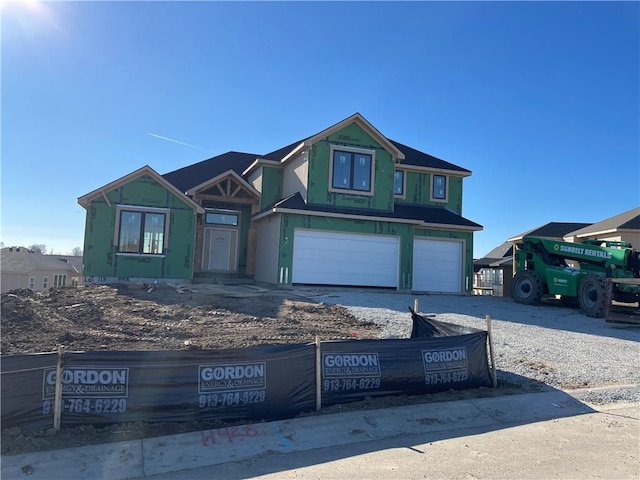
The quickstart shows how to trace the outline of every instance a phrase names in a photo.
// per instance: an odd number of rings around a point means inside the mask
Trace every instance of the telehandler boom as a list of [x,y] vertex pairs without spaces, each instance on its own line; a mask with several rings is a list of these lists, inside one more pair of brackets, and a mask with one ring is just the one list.
[[[587,240],[583,243],[575,243],[556,241],[549,238],[525,236],[520,244],[516,244],[515,265],[515,272],[511,291],[514,301],[524,304],[537,304],[544,295],[560,295],[563,303],[580,307],[585,314],[594,317],[603,317],[607,303],[607,278],[622,279],[640,279],[640,252],[633,249],[630,243],[599,240]],[[612,300],[627,303],[640,302],[640,283],[630,283],[614,282],[612,288]]]

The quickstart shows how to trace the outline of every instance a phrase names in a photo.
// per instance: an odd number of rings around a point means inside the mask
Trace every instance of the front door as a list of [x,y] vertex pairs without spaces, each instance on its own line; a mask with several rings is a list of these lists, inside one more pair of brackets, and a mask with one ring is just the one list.
[[230,272],[236,271],[237,251],[237,230],[216,228],[204,228],[203,259],[203,270]]

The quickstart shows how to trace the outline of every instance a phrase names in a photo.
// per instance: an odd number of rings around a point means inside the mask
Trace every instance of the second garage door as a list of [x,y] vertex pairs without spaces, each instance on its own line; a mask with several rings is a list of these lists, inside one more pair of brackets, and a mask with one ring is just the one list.
[[294,237],[292,283],[359,286],[394,287],[398,286],[399,244],[398,237],[390,236],[342,233],[308,230],[295,230]]
[[462,242],[421,239],[414,239],[413,290],[418,291],[453,293],[461,293],[462,279]]

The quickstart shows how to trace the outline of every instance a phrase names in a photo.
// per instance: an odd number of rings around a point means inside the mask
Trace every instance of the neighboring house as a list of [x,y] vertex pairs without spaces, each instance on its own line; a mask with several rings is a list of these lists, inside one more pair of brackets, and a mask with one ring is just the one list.
[[566,241],[580,243],[587,239],[594,239],[614,241],[624,241],[630,243],[636,250],[640,250],[640,207],[636,207],[628,211],[596,223],[589,225],[566,234],[564,237]]
[[34,291],[43,291],[53,287],[59,287],[77,285],[82,284],[82,257],[44,255],[39,252],[35,252],[24,247],[8,247],[0,249],[1,289],[2,293],[17,289],[30,289]]
[[159,176],[149,165],[77,199],[87,211],[84,248],[86,281],[104,283],[123,281],[197,281],[201,279],[249,278],[257,282],[281,286],[299,284],[386,287],[401,290],[462,293],[471,291],[473,270],[473,232],[483,228],[462,216],[463,179],[472,174],[468,170],[386,138],[358,112],[327,129],[265,155],[231,152]]
[[510,238],[505,242],[488,253],[482,258],[474,260],[474,274],[473,293],[480,295],[486,294],[509,297],[511,293],[511,282],[514,274],[513,267],[514,245],[521,241],[523,237],[527,235],[562,240],[567,233],[583,228],[591,224],[583,223],[551,222]]

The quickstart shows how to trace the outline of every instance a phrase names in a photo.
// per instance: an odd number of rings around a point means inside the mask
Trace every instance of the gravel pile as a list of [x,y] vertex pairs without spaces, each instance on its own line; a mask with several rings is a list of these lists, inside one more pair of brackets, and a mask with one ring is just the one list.
[[297,292],[324,303],[342,305],[358,318],[376,323],[382,327],[380,338],[409,338],[412,326],[411,316],[408,309],[418,300],[418,311],[423,314],[435,314],[438,320],[486,330],[485,314],[490,316],[498,383],[516,385],[526,391],[540,391],[541,387],[569,390],[581,400],[596,404],[616,402],[640,402],[640,325],[607,323],[604,319],[591,318],[573,309],[549,302],[538,306],[521,305],[508,298],[488,296],[415,295],[357,290],[350,291],[307,288]]

